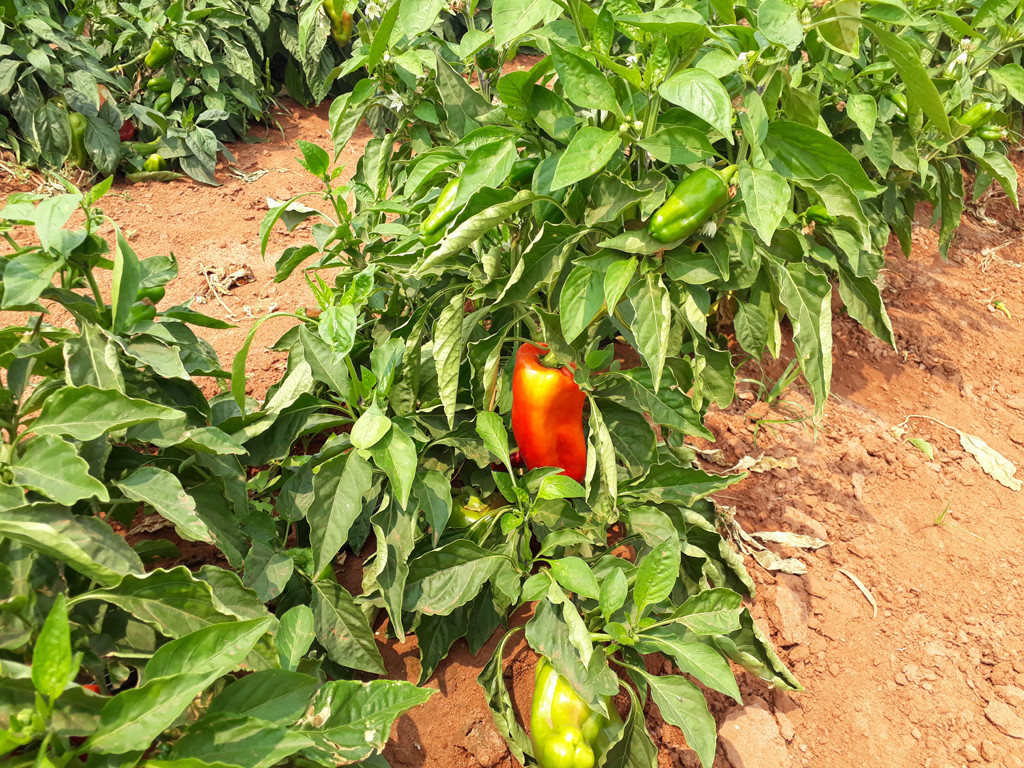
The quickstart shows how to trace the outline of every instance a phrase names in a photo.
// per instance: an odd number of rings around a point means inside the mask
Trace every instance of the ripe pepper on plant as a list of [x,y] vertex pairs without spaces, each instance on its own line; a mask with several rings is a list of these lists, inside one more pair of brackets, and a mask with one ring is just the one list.
[[648,231],[652,238],[661,243],[673,242],[692,235],[710,218],[729,202],[729,184],[738,166],[732,165],[720,172],[707,167],[700,168],[684,178],[661,207],[653,215],[648,226]]
[[534,755],[542,768],[593,768],[597,760],[607,749],[621,727],[621,720],[609,697],[604,699],[611,716],[607,717],[591,709],[565,678],[556,672],[547,657],[540,657],[535,672],[535,688],[530,717],[530,733],[534,748]]
[[513,400],[511,416],[512,428],[518,448],[528,469],[547,466],[561,468],[564,474],[580,483],[584,481],[586,469],[586,441],[583,428],[583,409],[586,397],[574,380],[572,370],[567,367],[547,367],[540,360],[549,351],[544,347],[532,344],[522,344],[517,353],[513,376]]
[[438,242],[443,235],[447,226],[455,217],[457,213],[454,202],[457,195],[459,182],[458,178],[452,178],[442,190],[430,214],[421,222],[419,230],[422,242],[429,245]]
[[352,14],[344,10],[339,12],[335,4],[337,0],[325,0],[323,4],[324,9],[331,23],[332,36],[339,48],[345,47],[351,38],[352,30]]
[[119,130],[118,133],[120,141],[124,142],[128,142],[135,138],[136,130],[134,123],[130,120],[125,120]]

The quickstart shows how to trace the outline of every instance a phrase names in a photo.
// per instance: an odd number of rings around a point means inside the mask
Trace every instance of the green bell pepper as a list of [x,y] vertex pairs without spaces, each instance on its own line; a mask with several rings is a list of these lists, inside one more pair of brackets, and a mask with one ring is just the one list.
[[509,182],[514,186],[521,186],[531,183],[536,169],[540,163],[540,159],[535,157],[518,158],[515,162],[514,162],[508,178]]
[[455,217],[458,211],[453,204],[458,193],[459,179],[453,177],[442,190],[430,214],[421,222],[419,230],[422,242],[429,245],[436,243],[442,238],[447,226]]
[[165,114],[171,109],[172,101],[170,93],[161,93],[154,103],[154,109],[161,114]]
[[149,172],[155,172],[167,170],[167,164],[164,158],[160,155],[156,153],[152,153],[144,160],[143,167],[144,171]]
[[958,118],[959,122],[966,126],[977,129],[985,125],[997,110],[999,105],[991,102],[981,102],[973,106]]
[[144,60],[145,66],[152,70],[156,70],[165,65],[173,56],[175,49],[158,38],[153,40],[151,47]]
[[607,717],[591,709],[576,692],[565,678],[556,672],[547,658],[541,656],[536,667],[535,679],[536,683],[531,712],[530,731],[534,749],[534,757],[542,768],[593,768],[597,760],[607,749],[622,726],[622,722],[608,696],[606,703],[611,717]]
[[814,222],[819,224],[828,225],[832,225],[837,222],[837,218],[829,213],[824,205],[816,204],[808,207],[803,216],[806,221]]
[[691,236],[714,214],[723,208],[729,201],[729,183],[737,168],[734,164],[720,172],[707,167],[700,168],[686,177],[675,189],[666,201],[653,215],[648,226],[648,231],[652,238],[661,243],[669,243]]
[[171,79],[165,75],[149,78],[146,86],[146,90],[158,93],[165,93],[171,90],[173,83]]
[[465,528],[470,526],[482,519],[490,518],[500,508],[474,495],[460,495],[454,499],[453,507],[448,522],[448,527]]
[[898,121],[903,122],[907,122],[908,108],[908,103],[906,95],[902,92],[895,91],[888,93],[888,97],[895,107],[895,116]]

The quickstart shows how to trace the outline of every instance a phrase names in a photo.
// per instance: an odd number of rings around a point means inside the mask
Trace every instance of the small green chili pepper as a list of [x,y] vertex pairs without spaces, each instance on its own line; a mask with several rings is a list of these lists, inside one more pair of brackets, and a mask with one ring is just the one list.
[[442,190],[430,214],[422,221],[419,229],[422,242],[429,245],[438,242],[444,234],[446,227],[455,217],[458,211],[453,204],[458,193],[459,179],[453,177]]

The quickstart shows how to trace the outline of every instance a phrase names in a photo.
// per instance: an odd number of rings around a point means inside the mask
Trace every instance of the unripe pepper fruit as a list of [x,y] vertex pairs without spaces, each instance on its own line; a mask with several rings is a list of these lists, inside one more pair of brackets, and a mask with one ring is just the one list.
[[162,74],[161,76],[153,77],[148,80],[146,87],[147,90],[152,92],[161,93],[169,92],[171,90],[173,83],[170,78]]
[[513,433],[527,469],[542,467],[559,467],[564,474],[580,483],[584,482],[586,470],[586,441],[583,429],[583,408],[587,397],[574,381],[572,370],[567,367],[556,368],[545,366],[539,359],[547,353],[546,348],[532,344],[522,344],[517,353],[513,376],[513,400],[511,418]]
[[172,105],[172,101],[170,93],[161,93],[154,103],[154,109],[161,114],[166,114],[170,109]]
[[806,220],[820,224],[827,225],[833,225],[837,223],[837,218],[829,213],[824,205],[816,204],[808,207],[803,215]]
[[438,242],[443,235],[447,226],[455,217],[458,211],[453,204],[458,193],[459,178],[452,178],[442,190],[430,214],[421,222],[419,230],[422,242],[429,245]]
[[76,112],[70,112],[68,116],[70,128],[71,148],[71,158],[75,164],[84,169],[88,166],[89,159],[85,144],[85,135],[88,125],[88,121],[86,117],[80,113]]
[[593,768],[597,760],[606,750],[621,727],[621,720],[609,698],[604,699],[611,716],[607,717],[591,709],[576,692],[565,678],[556,672],[546,657],[540,657],[535,674],[535,688],[531,711],[530,733],[534,748],[534,755],[542,768]]
[[166,44],[158,38],[153,40],[151,47],[144,60],[145,65],[150,69],[154,70],[158,69],[168,62],[173,57],[174,51],[173,47]]
[[724,207],[729,201],[729,183],[738,166],[732,165],[720,172],[707,167],[700,168],[684,178],[661,207],[653,215],[648,226],[648,231],[652,238],[661,243],[669,243],[688,237],[698,230],[712,215]]
[[990,102],[982,102],[973,106],[965,112],[962,116],[958,118],[959,122],[966,126],[977,129],[986,124],[998,108],[998,105]]
[[160,155],[156,153],[152,153],[144,160],[143,167],[144,171],[149,172],[154,172],[167,170],[167,164],[164,158]]

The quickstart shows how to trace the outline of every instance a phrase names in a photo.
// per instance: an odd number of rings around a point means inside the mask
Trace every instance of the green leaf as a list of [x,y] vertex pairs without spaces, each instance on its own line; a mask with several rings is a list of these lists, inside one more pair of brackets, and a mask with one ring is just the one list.
[[482,688],[496,728],[505,739],[511,754],[523,765],[527,765],[526,754],[533,755],[532,740],[518,720],[518,712],[512,701],[504,680],[503,654],[506,645],[518,630],[514,629],[504,635],[497,644],[490,659],[484,666],[477,679]]
[[594,269],[580,265],[573,268],[563,286],[559,301],[559,316],[563,337],[567,343],[572,344],[599,314],[605,302],[602,277]]
[[321,580],[314,583],[312,589],[312,606],[316,636],[332,660],[345,667],[375,674],[385,674],[386,670],[373,634],[366,618],[353,599],[351,594],[341,586],[333,582]]
[[667,598],[671,593],[679,576],[680,558],[680,548],[678,540],[667,539],[642,558],[638,568],[633,593],[633,597],[638,609],[641,613],[649,606],[658,604]]
[[519,37],[527,33],[538,24],[552,20],[559,15],[560,7],[550,0],[493,0],[491,14],[494,33],[494,46],[499,49],[504,48]]
[[[206,768],[207,764],[214,768],[223,760],[247,768],[268,768],[279,765],[291,755],[302,750],[312,748],[314,743],[300,732],[259,719],[224,713],[213,713],[190,725],[174,744],[171,755],[179,761],[194,760],[196,765],[183,764],[180,768]],[[166,768],[179,768],[176,764]]]
[[1019,103],[1024,104],[1024,68],[1019,64],[1010,62],[999,67],[989,69],[989,74],[995,80],[1005,87],[1012,98]]
[[367,70],[372,74],[375,68],[379,64],[388,48],[393,29],[398,19],[403,0],[392,0],[371,39],[367,62]]
[[195,501],[186,493],[177,477],[170,472],[154,467],[142,467],[118,482],[117,487],[129,498],[150,505],[163,517],[173,523],[178,532],[183,538],[194,541],[208,541],[214,538],[210,530],[197,514]]
[[375,444],[369,451],[376,465],[385,471],[392,485],[394,498],[403,509],[407,507],[417,471],[418,455],[415,442],[400,427],[398,423],[393,423],[384,439]]
[[668,353],[668,347],[673,309],[671,299],[658,273],[652,271],[647,273],[629,292],[629,298],[634,310],[634,314],[630,328],[636,340],[639,351],[651,370],[652,382],[654,393],[658,392]]
[[146,665],[145,674],[147,682],[162,677],[171,677],[185,670],[191,675],[203,675],[208,684],[238,667],[270,627],[273,620],[269,617],[244,621],[227,622],[206,626],[165,644],[156,651]]
[[877,285],[869,277],[858,277],[844,265],[840,265],[838,284],[839,294],[850,316],[877,337],[895,348],[895,339],[893,329]]
[[31,431],[38,435],[62,435],[85,441],[94,439],[109,432],[148,422],[160,420],[180,419],[181,413],[174,409],[146,400],[128,397],[114,390],[100,389],[94,386],[63,387],[51,395],[44,404],[40,414],[31,425]]
[[800,18],[800,9],[784,0],[766,0],[757,7],[757,29],[769,41],[781,45],[790,51],[794,51],[804,39],[804,28]]
[[569,592],[573,592],[584,598],[598,599],[600,595],[600,588],[596,578],[588,565],[580,558],[571,556],[553,560],[550,563],[552,573],[556,581]]
[[374,400],[370,405],[360,416],[353,425],[350,435],[350,439],[354,447],[358,449],[369,449],[380,441],[388,433],[392,426],[392,420],[387,417]]
[[727,695],[742,705],[741,695],[733,673],[728,663],[719,651],[700,642],[686,639],[684,631],[672,626],[663,626],[648,631],[643,634],[641,642],[637,644],[637,650],[642,653],[661,652],[671,657],[682,672],[693,676],[704,685]]
[[116,333],[120,333],[124,328],[132,307],[136,300],[141,274],[138,257],[124,238],[120,229],[115,227],[116,237],[116,246],[112,279],[112,292],[111,303],[113,311],[113,325],[112,330]]
[[315,636],[314,625],[314,616],[310,608],[303,604],[292,606],[281,618],[275,638],[275,644],[277,648],[280,662],[284,669],[294,671],[303,657],[309,649]]
[[946,138],[951,139],[951,129],[942,99],[931,77],[921,61],[918,49],[909,41],[894,34],[881,26],[871,23],[865,23],[886,49],[897,71],[907,87],[907,97],[911,111],[919,107]]
[[61,694],[72,677],[72,654],[66,597],[63,593],[58,593],[37,638],[32,651],[32,661],[31,676],[34,687],[43,696],[48,698],[51,703]]
[[621,141],[619,134],[592,126],[585,126],[574,135],[565,151],[559,159],[551,184],[551,189],[556,190],[586,179],[600,172],[620,149]]
[[118,754],[136,750],[147,750],[159,734],[173,723],[198,694],[209,684],[207,675],[183,673],[154,679],[141,686],[118,693],[107,702],[102,710],[100,726],[84,745],[83,751]]
[[638,265],[635,259],[621,259],[610,264],[605,271],[603,283],[605,302],[609,314],[613,313],[629,286]]
[[319,573],[331,563],[347,540],[351,527],[362,511],[363,497],[370,489],[372,482],[372,471],[368,462],[354,450],[349,453],[337,456],[320,465],[313,481],[313,502],[306,516],[310,526],[310,543],[313,555],[314,571]]
[[682,676],[654,676],[642,671],[640,673],[649,685],[652,697],[665,721],[680,728],[683,732],[688,746],[696,751],[703,767],[710,768],[714,760],[717,738],[717,731],[714,718],[710,713],[703,695],[696,685]]
[[459,539],[415,558],[409,565],[403,609],[431,615],[447,615],[473,599],[490,579],[504,558],[480,547],[465,539]]
[[12,462],[11,467],[16,484],[29,488],[49,497],[63,505],[70,506],[79,500],[94,497],[104,502],[109,500],[107,489],[101,482],[90,475],[88,463],[78,453],[74,446],[54,435],[41,435],[23,442],[24,452]]
[[873,134],[877,120],[878,107],[876,100],[870,94],[860,93],[849,94],[846,103],[846,111],[849,116],[863,133],[866,139],[870,140]]
[[841,54],[857,58],[859,54],[859,35],[861,28],[860,16],[861,10],[860,0],[839,0],[827,4],[820,12],[817,18],[820,20],[819,33],[825,44]]
[[29,252],[15,257],[7,262],[3,275],[4,294],[1,306],[6,309],[29,305],[37,301],[41,293],[50,286],[54,276],[62,264],[62,260],[53,258],[50,254]]
[[739,615],[742,605],[742,597],[732,590],[724,588],[708,589],[690,597],[680,606],[673,611],[672,615],[681,624],[697,634],[706,635],[727,634],[740,628]]
[[[646,728],[643,706],[632,687],[625,686],[631,702],[630,710],[622,729],[609,746],[604,758],[604,768],[655,768],[658,764],[658,750]],[[732,11],[732,5],[728,4],[728,9]]]
[[33,549],[62,561],[78,572],[103,585],[115,585],[127,574],[143,574],[142,563],[123,537],[114,533],[108,524],[98,518],[73,515],[67,508],[56,504],[32,504],[0,511],[0,536],[24,543]]
[[518,211],[534,202],[538,196],[527,190],[520,190],[512,199],[491,205],[474,214],[446,234],[436,249],[432,251],[415,266],[415,274],[418,278],[430,273],[441,274],[445,272],[445,265],[452,257],[459,254],[486,234],[494,230],[503,222]]
[[754,167],[746,163],[742,163],[739,168],[739,188],[743,198],[748,219],[764,243],[770,244],[773,236],[786,212],[790,209],[791,192],[787,181],[775,172]]
[[449,427],[453,426],[459,388],[459,379],[462,368],[461,364],[465,343],[463,332],[463,321],[465,314],[465,295],[459,294],[453,297],[449,303],[442,311],[435,327],[433,349],[436,366],[439,393]]
[[516,143],[513,137],[503,141],[486,144],[478,147],[471,152],[459,177],[458,191],[452,205],[454,209],[461,209],[477,191],[484,187],[498,188],[506,180],[517,157]]
[[621,568],[614,568],[601,582],[600,586],[599,603],[601,611],[607,622],[624,605],[628,594],[628,584],[627,579]]
[[778,288],[780,301],[786,310],[793,328],[793,338],[802,371],[811,389],[815,401],[814,418],[820,420],[828,395],[832,369],[831,287],[827,278],[815,267],[802,263],[786,263],[773,260],[771,274]]
[[387,741],[394,721],[409,710],[427,701],[437,691],[430,689],[417,687],[410,683],[392,680],[377,680],[366,683],[348,680],[327,682],[317,693],[310,708],[318,714],[316,730],[308,723],[299,732],[313,741],[320,749],[319,759],[322,764],[334,764],[361,760],[382,749]]
[[486,447],[492,454],[496,456],[507,466],[511,473],[509,450],[509,440],[508,433],[503,420],[500,415],[491,411],[482,411],[477,413],[476,426],[476,431],[483,440]]
[[617,115],[620,111],[615,92],[606,76],[591,62],[556,45],[552,45],[551,54],[554,67],[564,90],[565,97],[578,106],[587,109],[605,110]]
[[426,519],[432,530],[433,540],[435,546],[444,530],[450,517],[452,509],[452,493],[450,481],[436,469],[417,474],[414,484],[413,491],[420,506],[426,515]]
[[75,600],[99,600],[116,605],[129,612],[136,618],[153,626],[164,634],[176,639],[212,624],[229,621],[234,618],[221,611],[215,603],[211,586],[205,582],[198,579],[184,566],[178,566],[169,570],[157,569],[142,576],[126,575],[116,587],[86,593]]
[[703,132],[691,127],[669,125],[659,129],[650,136],[637,142],[644,149],[655,159],[668,164],[679,166],[696,164],[714,156],[713,147]]
[[224,712],[286,725],[292,723],[304,713],[318,685],[317,679],[311,676],[281,669],[270,669],[253,673],[227,686],[211,703],[208,713]]
[[733,110],[729,93],[717,78],[708,72],[697,68],[683,70],[668,78],[659,88],[659,94],[669,102],[685,109],[715,128],[731,144],[734,140],[731,124]]
[[789,179],[820,179],[829,174],[837,174],[861,199],[878,195],[879,189],[867,176],[860,164],[846,148],[830,137],[812,128],[796,123],[777,120],[770,123],[767,136],[762,148],[766,157],[776,172]]

